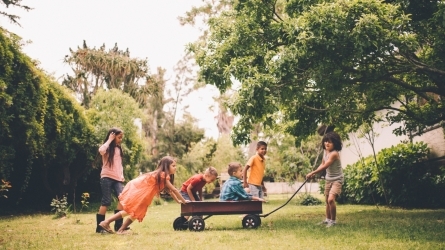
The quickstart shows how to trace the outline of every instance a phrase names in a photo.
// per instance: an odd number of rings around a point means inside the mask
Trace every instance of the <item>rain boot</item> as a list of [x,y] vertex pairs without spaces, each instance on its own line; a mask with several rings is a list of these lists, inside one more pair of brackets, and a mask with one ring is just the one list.
[[96,223],[97,221],[96,233],[103,233],[104,230],[99,226],[99,223],[105,220],[105,215],[97,214],[96,215]]
[[[117,232],[119,230],[123,223],[123,218],[116,220],[114,226],[114,230]],[[120,212],[122,210],[114,210],[114,212],[115,214]],[[128,227],[124,230],[129,230],[130,228]]]

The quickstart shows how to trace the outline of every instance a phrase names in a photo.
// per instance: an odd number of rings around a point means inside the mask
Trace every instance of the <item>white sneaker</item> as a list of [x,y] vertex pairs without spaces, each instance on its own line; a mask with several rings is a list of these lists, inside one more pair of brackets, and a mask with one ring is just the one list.
[[327,225],[329,223],[328,220],[324,219],[326,220],[324,220],[321,222],[317,223],[317,225]]
[[332,227],[336,225],[336,223],[334,222],[328,222],[326,226],[326,227],[330,228],[328,227]]

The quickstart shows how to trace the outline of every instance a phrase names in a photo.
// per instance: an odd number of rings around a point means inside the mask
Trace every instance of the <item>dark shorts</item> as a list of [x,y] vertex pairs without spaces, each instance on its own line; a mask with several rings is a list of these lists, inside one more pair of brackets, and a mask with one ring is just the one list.
[[[187,192],[183,192],[181,189],[180,193],[182,197],[186,200],[192,201],[191,200]],[[201,201],[201,200],[198,195],[199,194],[194,193],[196,194],[193,194],[193,195],[195,199],[195,201]]]
[[114,194],[115,194],[117,198],[121,193],[124,187],[124,186],[123,182],[117,181],[113,179],[105,177],[100,179],[102,194],[101,205],[104,206],[110,206],[111,204],[111,200],[112,190],[114,190]]

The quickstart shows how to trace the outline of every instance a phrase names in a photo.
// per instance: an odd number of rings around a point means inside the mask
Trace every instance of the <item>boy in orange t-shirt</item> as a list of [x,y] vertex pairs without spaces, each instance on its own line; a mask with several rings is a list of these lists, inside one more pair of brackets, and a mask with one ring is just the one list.
[[[256,149],[257,153],[249,159],[243,171],[243,184],[244,188],[249,188],[251,196],[252,195],[260,198],[264,198],[264,194],[267,190],[264,185],[263,179],[265,170],[265,156],[267,152],[267,143],[263,141],[258,141]],[[250,168],[250,174],[248,179],[247,177],[247,172]]]

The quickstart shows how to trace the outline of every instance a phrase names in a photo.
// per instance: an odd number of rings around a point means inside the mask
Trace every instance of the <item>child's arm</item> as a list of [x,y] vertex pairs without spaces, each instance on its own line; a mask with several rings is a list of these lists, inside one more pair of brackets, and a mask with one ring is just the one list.
[[109,136],[108,140],[98,148],[100,149],[98,150],[101,155],[104,155],[106,152],[110,144],[115,138],[115,134],[113,133],[112,132]]
[[198,189],[198,196],[202,202],[203,200],[202,191],[202,187],[199,191]]
[[246,165],[244,169],[243,170],[243,187],[246,188],[248,187],[247,178],[247,171],[250,167],[250,165]]
[[262,179],[261,183],[263,192],[266,193],[267,191],[267,190],[264,184],[264,182]]
[[241,199],[244,200],[251,200],[252,198],[252,196],[245,191],[241,184],[237,185],[235,185],[231,187],[231,191],[237,196]]
[[187,187],[187,191],[189,198],[190,196],[191,201],[196,201],[193,194],[192,190],[194,186],[191,184],[190,183]]
[[329,156],[328,160],[325,162],[323,158],[322,163],[316,170],[315,170],[307,174],[306,177],[308,179],[314,177],[316,173],[317,173],[321,172],[329,167],[335,160],[339,159],[339,155],[337,151],[333,151]]
[[187,203],[187,201],[182,197],[177,189],[173,186],[169,180],[166,180],[166,187],[171,191],[170,193],[173,198],[179,203]]
[[266,202],[265,199],[260,198],[255,196],[252,196],[252,200],[263,201],[261,202]]

